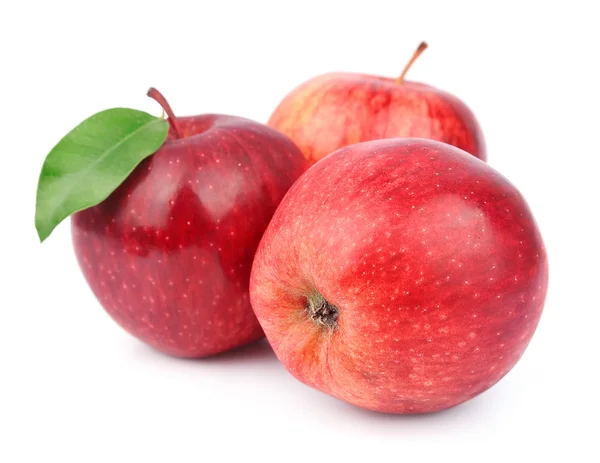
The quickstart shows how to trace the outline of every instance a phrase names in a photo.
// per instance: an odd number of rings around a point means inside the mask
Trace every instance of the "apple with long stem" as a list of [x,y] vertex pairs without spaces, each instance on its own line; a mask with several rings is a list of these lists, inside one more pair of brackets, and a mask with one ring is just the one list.
[[466,401],[494,385],[516,364],[532,337],[541,315],[547,290],[548,268],[544,243],[530,209],[518,190],[487,164],[451,145],[424,139],[398,138],[356,144],[339,150],[314,165],[298,179],[279,206],[258,247],[252,270],[250,288],[252,306],[277,356],[295,377],[308,385],[356,405],[381,412],[414,413],[438,411]]
[[463,102],[451,94],[422,83],[407,81],[405,77],[410,67],[427,46],[423,41],[419,46],[398,78],[392,78],[352,73],[330,73],[315,77],[302,84],[285,97],[272,114],[268,124],[289,136],[300,148],[307,159],[314,163],[343,146],[370,140],[399,137],[421,137],[444,142],[462,149],[482,160],[486,160],[486,151],[482,131],[473,113]]
[[[176,117],[164,97],[154,88],[147,93],[156,100],[167,114],[170,127],[166,141],[154,154],[143,160],[114,192],[99,204],[74,213],[72,217],[72,238],[78,262],[94,294],[112,318],[126,330],[143,341],[168,354],[185,357],[201,357],[225,351],[261,338],[263,333],[251,309],[248,293],[249,274],[256,247],[275,209],[290,186],[308,165],[298,149],[287,137],[264,125],[238,117],[212,114],[189,117]],[[39,194],[40,205],[45,195]]]

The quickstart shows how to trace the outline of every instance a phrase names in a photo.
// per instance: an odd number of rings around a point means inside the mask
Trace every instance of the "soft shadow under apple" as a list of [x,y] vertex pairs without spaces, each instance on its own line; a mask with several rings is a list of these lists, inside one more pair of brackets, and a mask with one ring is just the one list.
[[264,337],[249,344],[242,346],[220,354],[198,359],[174,357],[157,350],[141,342],[137,342],[132,348],[135,354],[147,357],[166,359],[187,363],[194,363],[210,365],[213,364],[225,365],[232,364],[230,365],[238,364],[242,365],[259,363],[262,364],[272,364],[279,363],[271,347]]
[[331,407],[336,409],[339,414],[351,418],[355,418],[363,422],[368,422],[375,425],[395,422],[405,424],[409,422],[417,426],[424,425],[428,426],[434,423],[440,424],[444,424],[464,422],[473,422],[473,416],[478,418],[474,421],[486,420],[495,407],[495,402],[501,400],[501,388],[491,388],[480,395],[461,404],[441,411],[428,413],[416,414],[404,414],[383,413],[361,408],[345,402],[336,400],[332,401]]
[[239,347],[223,353],[202,359],[198,359],[197,361],[204,363],[237,364],[243,364],[255,362],[278,362],[278,361],[271,347],[265,338],[264,338],[244,346]]

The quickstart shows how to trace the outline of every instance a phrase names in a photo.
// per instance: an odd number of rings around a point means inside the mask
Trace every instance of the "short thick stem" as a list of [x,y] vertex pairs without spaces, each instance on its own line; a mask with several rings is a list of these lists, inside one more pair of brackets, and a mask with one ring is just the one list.
[[339,309],[324,298],[319,292],[312,294],[308,299],[306,308],[309,318],[315,323],[319,325],[325,326],[331,330],[334,330],[337,326],[337,320],[339,316]]
[[176,136],[176,138],[183,138],[180,130],[177,123],[177,120],[168,102],[164,96],[155,88],[151,87],[147,92],[147,96],[152,98],[159,103],[168,117],[168,121]]

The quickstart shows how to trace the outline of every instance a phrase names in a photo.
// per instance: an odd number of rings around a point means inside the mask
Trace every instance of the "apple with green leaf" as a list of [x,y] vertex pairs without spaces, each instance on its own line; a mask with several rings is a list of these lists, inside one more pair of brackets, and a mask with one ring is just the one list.
[[264,334],[251,309],[248,292],[250,270],[256,247],[275,209],[290,186],[308,165],[299,150],[286,136],[267,126],[239,117],[210,114],[191,117],[175,117],[168,103],[156,89],[150,89],[148,95],[158,101],[168,116],[167,121],[136,110],[119,108],[104,111],[89,118],[60,141],[47,157],[40,176],[36,208],[36,225],[41,241],[45,239],[59,222],[71,215],[73,244],[79,265],[94,294],[113,319],[127,331],[148,344],[168,354],[184,357],[201,357],[219,353],[261,338]]
[[428,46],[422,42],[399,77],[392,78],[353,73],[330,73],[318,76],[302,84],[285,97],[272,114],[268,124],[289,136],[302,151],[310,162],[314,163],[341,147],[360,142],[395,137],[420,137],[444,142],[462,149],[482,160],[486,160],[486,151],[482,131],[471,110],[460,100],[451,94],[422,83],[405,80],[406,73],[415,60]]

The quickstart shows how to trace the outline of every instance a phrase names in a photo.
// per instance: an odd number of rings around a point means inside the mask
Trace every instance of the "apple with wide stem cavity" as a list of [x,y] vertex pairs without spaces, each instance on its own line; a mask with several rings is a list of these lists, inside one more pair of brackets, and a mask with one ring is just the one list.
[[339,150],[311,167],[293,186],[279,206],[260,243],[252,269],[250,288],[252,306],[277,356],[295,377],[308,385],[356,405],[381,412],[418,413],[444,410],[478,395],[499,381],[518,361],[532,337],[542,313],[548,282],[547,256],[541,236],[530,209],[517,189],[486,163],[450,145],[425,139],[397,139],[363,142]]
[[308,166],[300,151],[286,136],[262,124],[238,117],[211,114],[176,118],[163,96],[153,88],[148,95],[160,103],[168,116],[170,128],[167,140],[157,152],[142,162],[125,181],[103,203],[72,215],[72,236],[77,259],[89,285],[104,308],[128,332],[165,353],[183,357],[201,357],[225,351],[261,338],[263,333],[251,309],[248,293],[250,269],[257,245],[275,209],[290,186]]
[[428,46],[422,42],[400,75],[397,79],[354,73],[330,73],[318,76],[302,84],[285,97],[271,116],[268,124],[289,136],[297,145],[310,162],[314,163],[341,147],[361,142],[385,138],[406,137],[421,137],[444,142],[462,149],[482,160],[486,160],[486,151],[482,131],[471,110],[459,99],[448,93],[425,84],[404,80],[410,66]]

